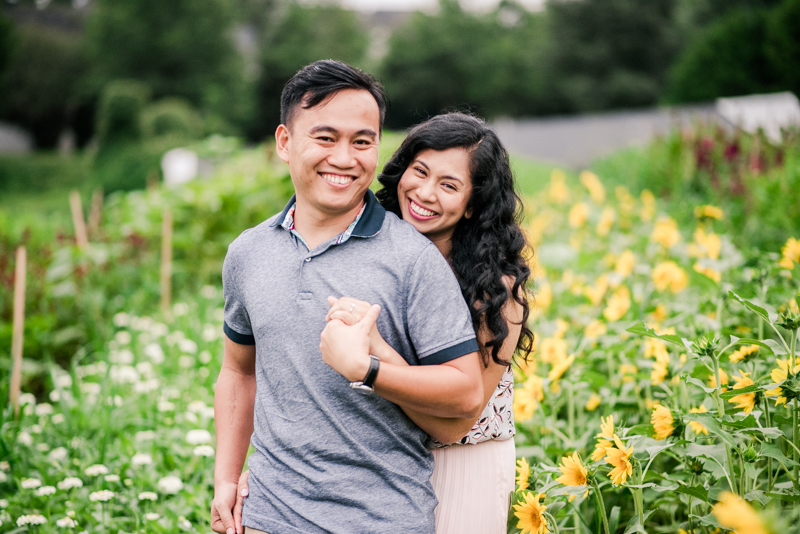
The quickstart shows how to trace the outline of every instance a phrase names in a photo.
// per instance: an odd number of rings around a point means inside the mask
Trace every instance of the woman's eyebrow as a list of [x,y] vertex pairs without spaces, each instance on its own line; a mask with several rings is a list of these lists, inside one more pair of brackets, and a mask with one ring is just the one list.
[[424,167],[428,171],[430,171],[430,169],[428,165],[423,161],[419,159],[415,159],[413,163],[414,163],[418,164]]

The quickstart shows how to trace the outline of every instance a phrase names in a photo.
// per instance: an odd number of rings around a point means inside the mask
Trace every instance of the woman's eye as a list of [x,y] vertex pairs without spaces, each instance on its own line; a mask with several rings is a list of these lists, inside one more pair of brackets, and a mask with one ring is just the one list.
[[449,183],[444,183],[443,185],[444,187],[453,191],[457,191],[457,189],[453,184]]
[[414,170],[418,173],[424,176],[426,176],[425,170],[419,167],[415,167]]

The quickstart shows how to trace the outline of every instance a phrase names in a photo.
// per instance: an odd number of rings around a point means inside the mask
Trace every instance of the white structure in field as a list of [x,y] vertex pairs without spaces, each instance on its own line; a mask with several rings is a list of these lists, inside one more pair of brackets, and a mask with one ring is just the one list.
[[161,166],[165,185],[172,186],[186,183],[191,181],[197,177],[200,165],[200,161],[198,155],[193,151],[183,148],[176,148],[165,153],[161,162]]
[[782,138],[781,130],[800,126],[800,101],[792,92],[779,92],[781,93],[766,94],[717,99],[716,110],[718,114],[733,125],[749,133],[755,133],[761,128],[767,137],[774,142],[779,143]]

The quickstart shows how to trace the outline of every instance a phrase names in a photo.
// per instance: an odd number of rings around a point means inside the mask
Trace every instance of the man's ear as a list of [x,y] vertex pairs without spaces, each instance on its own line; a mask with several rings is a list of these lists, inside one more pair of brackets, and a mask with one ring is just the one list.
[[276,153],[284,162],[289,163],[289,157],[290,133],[288,127],[282,124],[277,127],[275,134],[276,142]]

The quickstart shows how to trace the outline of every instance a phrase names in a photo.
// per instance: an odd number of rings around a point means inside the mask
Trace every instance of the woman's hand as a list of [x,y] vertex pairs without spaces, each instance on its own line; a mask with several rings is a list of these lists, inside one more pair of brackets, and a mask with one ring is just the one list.
[[243,501],[249,494],[249,488],[248,484],[249,474],[249,470],[244,471],[239,478],[237,489],[236,500],[233,510],[233,516],[236,533],[240,534],[243,532],[242,521]]
[[339,319],[331,318],[320,336],[320,348],[324,362],[352,382],[362,380],[366,375],[370,365],[370,349],[369,334],[380,312],[380,306],[372,304],[357,323],[349,325]]
[[[326,317],[327,322],[333,319],[339,320],[348,325],[354,325],[364,316],[371,306],[370,303],[353,298],[344,296],[338,299],[334,297],[330,296],[327,301],[331,307]],[[398,365],[407,365],[407,363],[383,338],[374,323],[369,333],[369,353],[376,356],[384,363],[390,363]]]

